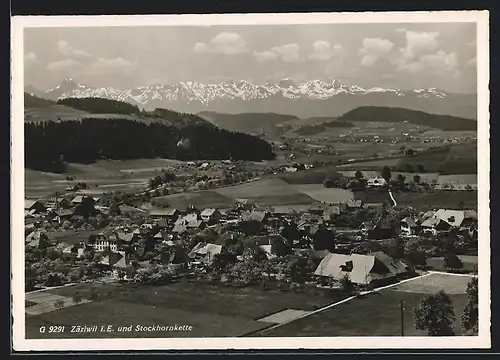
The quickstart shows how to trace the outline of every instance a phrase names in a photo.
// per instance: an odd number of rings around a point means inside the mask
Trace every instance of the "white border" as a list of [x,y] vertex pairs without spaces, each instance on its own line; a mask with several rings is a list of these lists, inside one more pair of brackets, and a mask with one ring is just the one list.
[[[25,16],[12,18],[12,108],[11,131],[11,219],[13,319],[13,346],[15,351],[140,350],[189,350],[222,349],[390,349],[398,348],[411,349],[491,348],[490,327],[490,295],[489,166],[490,162],[489,131],[489,11],[445,11],[439,12],[396,12],[260,14],[160,15],[109,16]],[[478,262],[480,302],[479,337],[361,337],[220,338],[120,339],[86,339],[28,340],[24,338],[25,324],[24,293],[24,262],[19,260],[24,258],[24,237],[23,210],[21,206],[24,202],[24,105],[23,101],[24,83],[23,74],[24,54],[23,29],[34,27],[86,27],[109,26],[199,26],[222,25],[308,24],[331,23],[422,23],[427,22],[477,22],[478,144],[478,155],[479,213],[479,257]]]

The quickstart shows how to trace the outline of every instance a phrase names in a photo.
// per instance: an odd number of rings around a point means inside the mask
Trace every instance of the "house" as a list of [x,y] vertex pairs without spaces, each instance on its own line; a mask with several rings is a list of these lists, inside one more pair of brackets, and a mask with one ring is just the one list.
[[203,221],[209,223],[214,223],[218,221],[221,217],[221,213],[216,209],[212,208],[207,208],[202,211],[200,215],[202,220]]
[[127,275],[125,271],[130,264],[130,260],[126,253],[122,251],[113,251],[113,252],[104,257],[103,258],[100,263],[101,266],[107,269],[113,270],[113,275],[116,279],[120,277],[120,271],[124,274],[123,278],[127,280]]
[[468,227],[466,228],[474,227],[477,225],[478,219],[478,215],[477,211],[473,210],[464,210],[464,219],[462,223],[462,227]]
[[329,222],[333,220],[338,216],[341,214],[341,210],[339,206],[328,206],[324,209],[323,214],[323,219],[325,222]]
[[415,235],[419,232],[420,228],[420,227],[414,219],[409,217],[407,217],[403,219],[402,218],[400,227],[401,233],[402,235],[407,236]]
[[376,177],[368,179],[367,183],[367,187],[372,188],[378,187],[382,187],[386,185],[387,183],[387,182],[384,178],[380,177]]
[[192,249],[188,255],[192,260],[206,264],[210,264],[214,260],[215,256],[221,253],[223,246],[204,242],[200,242]]
[[75,205],[77,205],[81,203],[82,203],[82,202],[84,198],[84,196],[78,195],[74,197],[71,202]]
[[86,249],[86,245],[84,244],[78,244],[74,245],[70,245],[65,247],[64,248],[62,251],[63,254],[74,254],[78,257],[76,258],[80,258],[83,256]]
[[323,219],[321,216],[308,213],[303,213],[305,214],[302,214],[299,221],[297,225],[299,229],[304,230],[309,228],[314,225],[321,224],[323,223]]
[[440,209],[435,213],[434,218],[442,220],[447,222],[450,226],[459,227],[461,226],[463,221],[464,221],[465,215],[464,211],[462,210],[450,210]]
[[169,208],[165,209],[152,209],[148,215],[154,218],[164,218],[168,220],[176,220],[180,213],[179,212],[176,208]]
[[322,216],[321,215],[323,214],[324,210],[323,204],[319,203],[320,202],[316,202],[312,204],[311,205],[308,210],[309,213]]
[[119,244],[127,244],[129,245],[134,243],[140,240],[141,238],[140,234],[131,231],[127,229],[118,229],[114,231]]
[[114,252],[118,251],[118,239],[114,232],[107,231],[105,232],[100,232],[95,235],[95,239],[94,246],[95,250],[101,252],[106,250],[110,250]]
[[363,207],[363,201],[361,200],[354,200],[350,199],[352,200],[347,201],[346,205],[348,209],[359,209]]
[[393,227],[389,224],[383,221],[378,224],[372,229],[367,232],[368,239],[373,240],[377,240],[388,239],[396,235],[396,228]]
[[40,201],[36,200],[25,199],[25,212],[29,212],[33,214],[35,214],[42,213],[46,211],[46,208]]
[[51,198],[45,204],[47,208],[58,209],[68,209],[74,206],[73,205],[68,199],[67,199],[63,197],[54,197],[56,198]]
[[163,242],[168,242],[173,240],[173,235],[168,233],[168,232],[163,229],[162,229],[152,237],[157,241]]
[[27,235],[25,241],[26,245],[32,248],[36,248],[40,249],[45,248],[50,245],[50,243],[48,235],[46,231],[42,230],[36,230],[31,233]]
[[350,254],[350,255],[334,253],[327,254],[321,261],[313,274],[317,276],[328,277],[340,281],[344,276],[348,276],[354,284],[362,286],[372,285],[376,283],[384,283],[406,275],[412,270],[409,266],[399,261],[394,260],[383,252],[377,252],[365,255],[357,254]]
[[62,224],[64,221],[69,220],[73,217],[74,214],[73,210],[69,209],[59,209],[57,210],[53,210],[49,212],[48,217],[52,219],[53,222],[58,222],[56,223]]
[[439,232],[442,231],[447,231],[451,227],[449,223],[443,220],[438,218],[433,217],[427,219],[423,222],[421,226],[424,233],[429,233],[435,235]]
[[256,221],[260,223],[266,223],[270,216],[270,212],[263,210],[257,210],[255,209],[248,213],[243,217],[244,222],[245,221]]
[[276,217],[280,218],[285,216],[289,216],[295,214],[296,211],[292,208],[288,206],[275,206],[274,208],[273,206],[272,213],[274,217]]
[[267,254],[275,256],[280,256],[285,255],[289,252],[289,248],[288,241],[282,236],[278,234],[272,235],[254,236],[244,239],[243,242],[244,246],[247,247],[254,245],[259,246],[265,250]]
[[173,232],[178,233],[182,233],[189,229],[200,229],[204,227],[205,226],[202,220],[198,216],[196,213],[191,213],[187,215],[178,219],[177,220],[174,225]]
[[183,247],[177,246],[173,246],[163,251],[154,258],[153,258],[151,262],[156,263],[167,265],[181,265],[185,264],[189,262],[189,258],[185,251]]
[[119,205],[120,214],[126,216],[139,216],[137,217],[143,216],[147,216],[148,212],[145,210],[133,207],[125,204],[120,204],[122,205]]

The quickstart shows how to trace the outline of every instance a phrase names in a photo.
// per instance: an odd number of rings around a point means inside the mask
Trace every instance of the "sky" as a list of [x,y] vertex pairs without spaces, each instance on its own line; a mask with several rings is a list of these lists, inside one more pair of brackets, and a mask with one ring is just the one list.
[[436,88],[451,92],[476,93],[476,23],[390,23],[379,24],[346,24],[319,24],[269,25],[117,27],[55,28],[25,28],[24,40],[25,85],[31,85],[43,90],[56,86],[65,78],[69,77],[80,83],[92,86],[109,86],[125,88],[156,84],[166,84],[188,81],[210,82],[226,80],[245,80],[258,83],[289,78],[297,82],[317,79],[324,80],[334,79],[363,87],[381,87],[403,89]]

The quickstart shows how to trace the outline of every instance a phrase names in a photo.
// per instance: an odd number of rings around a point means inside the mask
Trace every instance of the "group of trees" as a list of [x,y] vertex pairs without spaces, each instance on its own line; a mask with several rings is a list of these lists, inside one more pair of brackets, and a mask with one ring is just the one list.
[[[454,325],[456,318],[454,306],[452,300],[444,291],[440,291],[435,294],[427,295],[414,310],[415,327],[419,330],[426,330],[429,336],[450,336],[455,335]],[[468,302],[463,311],[461,318],[461,324],[466,333],[478,335],[478,281],[477,277],[473,277],[468,283],[466,291],[468,298]]]
[[[92,163],[100,159],[124,160],[142,158],[175,158],[183,160],[202,159],[218,159],[255,160],[272,159],[274,155],[271,145],[264,140],[242,133],[235,133],[214,127],[205,127],[194,124],[179,128],[154,122],[148,124],[141,122],[124,119],[108,119],[86,118],[80,121],[25,123],[25,166],[36,170],[56,172],[65,172],[65,162],[86,163]],[[189,142],[182,142],[181,146],[177,144],[183,139],[189,139]]]

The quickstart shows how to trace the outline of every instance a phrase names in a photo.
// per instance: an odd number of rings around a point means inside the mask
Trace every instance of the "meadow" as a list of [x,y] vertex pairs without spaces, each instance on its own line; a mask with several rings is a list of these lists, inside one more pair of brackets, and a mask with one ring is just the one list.
[[454,306],[455,314],[455,330],[457,335],[462,335],[463,331],[460,324],[460,317],[467,302],[467,296],[465,290],[470,277],[441,274],[433,274],[420,278],[416,278],[408,282],[384,290],[359,297],[329,309],[289,323],[271,330],[256,334],[257,336],[274,337],[286,337],[290,336],[305,337],[336,336],[401,336],[400,304],[402,299],[404,306],[404,336],[426,336],[425,332],[415,329],[413,317],[413,310],[427,294],[432,294],[442,289],[449,294]]
[[[343,298],[341,293],[315,289],[314,293],[297,291],[286,289],[274,289],[264,290],[259,287],[236,288],[228,286],[183,282],[160,286],[142,285],[128,285],[118,286],[111,284],[97,286],[95,290],[98,294],[97,300],[26,318],[26,338],[97,337],[206,337],[241,336],[272,325],[258,320],[267,316],[287,309],[314,310]],[[64,325],[83,324],[123,326],[140,324],[145,325],[179,325],[183,324],[192,326],[193,330],[189,332],[157,332],[101,333],[79,334],[70,333],[41,335],[38,330],[41,325]],[[83,295],[89,290],[91,284],[80,284],[74,287],[66,287],[50,290],[53,294],[70,297],[77,292]]]

